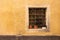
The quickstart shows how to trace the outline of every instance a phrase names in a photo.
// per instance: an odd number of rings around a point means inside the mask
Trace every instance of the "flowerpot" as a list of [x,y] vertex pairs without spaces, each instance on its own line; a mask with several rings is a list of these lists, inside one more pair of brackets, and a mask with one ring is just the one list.
[[34,29],[37,29],[39,27],[36,25],[34,25]]
[[32,29],[32,25],[29,25],[29,29]]

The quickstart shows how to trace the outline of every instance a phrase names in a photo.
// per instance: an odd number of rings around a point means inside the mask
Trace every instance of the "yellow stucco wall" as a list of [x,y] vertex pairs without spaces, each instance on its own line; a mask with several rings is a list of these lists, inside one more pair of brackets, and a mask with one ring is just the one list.
[[[32,34],[37,35],[60,35],[60,25],[59,27],[60,21],[60,0],[0,0],[0,35],[16,35],[16,34],[29,35],[27,34],[34,35]],[[25,22],[26,18],[25,20],[26,12],[26,6],[28,6],[29,5],[36,5],[34,6],[39,5],[37,6],[44,5],[49,5],[50,7],[50,17],[49,21],[50,19],[49,24],[50,31],[48,32],[39,32],[41,31],[37,32],[28,32],[25,30],[26,28],[25,24],[26,26]]]

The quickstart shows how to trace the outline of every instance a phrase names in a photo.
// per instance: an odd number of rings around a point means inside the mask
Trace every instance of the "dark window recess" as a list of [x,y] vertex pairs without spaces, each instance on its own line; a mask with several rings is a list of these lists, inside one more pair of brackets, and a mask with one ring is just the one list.
[[29,29],[40,29],[38,28],[42,29],[40,28],[45,27],[47,28],[46,23],[46,8],[30,8],[28,9],[29,11]]

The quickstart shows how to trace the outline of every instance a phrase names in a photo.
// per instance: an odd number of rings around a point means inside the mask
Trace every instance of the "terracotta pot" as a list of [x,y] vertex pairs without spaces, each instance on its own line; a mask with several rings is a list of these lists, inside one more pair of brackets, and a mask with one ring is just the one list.
[[34,29],[37,29],[39,27],[36,25],[34,25]]
[[31,26],[30,24],[29,29],[32,29],[32,25]]

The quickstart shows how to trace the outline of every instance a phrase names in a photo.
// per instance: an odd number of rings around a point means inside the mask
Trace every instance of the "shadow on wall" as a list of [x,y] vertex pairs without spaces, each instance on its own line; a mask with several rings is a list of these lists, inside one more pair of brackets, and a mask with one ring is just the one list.
[[60,40],[60,36],[0,36],[0,40]]

